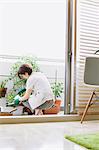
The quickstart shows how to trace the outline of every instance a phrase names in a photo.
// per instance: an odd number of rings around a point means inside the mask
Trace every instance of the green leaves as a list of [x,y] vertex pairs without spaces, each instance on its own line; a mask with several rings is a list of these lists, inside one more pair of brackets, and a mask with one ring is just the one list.
[[35,72],[39,71],[39,67],[38,66],[36,57],[30,56],[32,57],[28,56],[23,56],[25,57],[19,57],[17,62],[15,63],[14,64],[11,69],[10,71],[10,75],[13,77],[18,75],[17,74],[19,67],[23,64],[31,64],[32,66],[33,71]]
[[53,83],[51,87],[55,97],[55,100],[57,97],[61,97],[61,95],[63,92],[63,83],[61,82],[56,82],[54,83]]
[[5,88],[6,84],[8,81],[9,80],[3,80],[5,81],[1,81],[0,86],[0,88]]
[[7,95],[8,102],[9,101],[13,101],[13,99],[16,95],[17,93],[20,89],[25,87],[26,80],[19,79],[18,75],[17,77],[17,73],[19,69],[19,67],[23,64],[30,64],[32,66],[33,72],[35,72],[39,71],[39,67],[37,63],[37,58],[32,56],[31,57],[29,56],[25,56],[23,57],[19,57],[17,61],[18,62],[15,62],[12,66],[10,70],[10,76],[9,80],[12,80],[13,82],[13,87],[9,92]]

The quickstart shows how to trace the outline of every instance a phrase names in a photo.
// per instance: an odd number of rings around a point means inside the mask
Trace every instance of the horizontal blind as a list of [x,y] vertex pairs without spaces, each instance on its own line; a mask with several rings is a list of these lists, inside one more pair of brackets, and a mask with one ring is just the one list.
[[[98,0],[78,0],[77,3],[77,44],[76,42],[77,46],[76,65],[76,105],[78,109],[77,109],[79,114],[83,114],[82,113],[86,105],[88,100],[89,100],[91,94],[94,89],[94,88],[96,89],[98,88],[89,86],[85,85],[84,82],[84,72],[85,62],[85,58],[89,56],[94,56],[95,51],[99,49],[99,40],[98,42],[99,36],[99,16],[98,10],[99,4]],[[99,106],[98,102],[93,105],[92,105],[88,111],[88,114],[99,114]]]

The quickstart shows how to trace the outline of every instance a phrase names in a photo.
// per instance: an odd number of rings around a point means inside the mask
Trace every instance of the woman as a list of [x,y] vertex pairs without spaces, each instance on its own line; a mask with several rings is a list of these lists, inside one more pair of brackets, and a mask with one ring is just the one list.
[[24,64],[19,68],[18,73],[19,78],[24,79],[26,79],[27,80],[26,85],[26,91],[24,95],[24,96],[19,98],[20,103],[26,104],[24,102],[25,100],[29,100],[27,101],[28,103],[28,107],[31,109],[32,113],[35,109],[35,115],[39,115],[44,113],[43,112],[42,110],[47,109],[52,107],[54,102],[53,101],[53,93],[50,85],[46,77],[43,73],[39,72],[34,72],[32,71],[32,67],[28,64]]

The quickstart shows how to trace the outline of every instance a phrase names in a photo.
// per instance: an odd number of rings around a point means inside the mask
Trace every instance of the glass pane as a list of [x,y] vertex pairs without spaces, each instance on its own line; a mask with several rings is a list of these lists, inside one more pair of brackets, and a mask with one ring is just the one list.
[[[61,106],[57,109],[60,109],[57,114],[63,114],[64,100],[64,91],[65,69],[65,52],[66,18],[66,0],[56,0],[54,1],[50,0],[43,1],[45,0],[38,1],[40,0],[34,1],[36,0],[28,1],[23,0],[21,1],[12,1],[4,1],[0,3],[0,59],[0,81],[7,79],[9,80],[6,84],[7,89],[7,93],[4,98],[2,95],[0,99],[1,104],[0,104],[2,112],[12,110],[13,108],[9,103],[13,102],[14,97],[18,94],[19,91],[25,87],[19,80],[16,76],[10,80],[9,77],[12,77],[16,72],[20,66],[16,66],[23,64],[18,62],[21,56],[25,58],[22,58],[24,63],[30,63],[36,59],[36,62],[40,69],[40,71],[44,73],[48,80],[51,86],[51,90],[59,90],[56,96],[60,101],[61,98]],[[21,107],[17,106],[18,111],[13,111],[13,115],[20,115],[22,111]],[[23,113],[27,115],[27,112]],[[23,78],[23,75],[20,76]],[[14,84],[18,82],[18,84]]]

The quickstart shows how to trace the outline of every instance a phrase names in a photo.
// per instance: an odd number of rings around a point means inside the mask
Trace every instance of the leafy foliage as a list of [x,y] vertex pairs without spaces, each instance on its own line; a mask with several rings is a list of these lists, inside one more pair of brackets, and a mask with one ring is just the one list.
[[37,61],[35,57],[29,57],[25,56],[23,57],[19,57],[17,62],[12,66],[10,73],[11,77],[12,77],[16,76],[17,73],[19,68],[21,65],[26,63],[27,64],[31,64],[32,66],[33,71],[35,72],[39,71],[39,69],[38,65],[36,61]]
[[61,82],[54,82],[52,86],[51,87],[55,97],[55,100],[57,97],[61,97],[61,95],[63,92],[63,83]]
[[8,101],[11,101],[9,102],[13,101],[13,99],[16,95],[20,89],[25,87],[26,80],[19,79],[19,77],[17,75],[18,70],[21,65],[24,64],[30,64],[31,65],[34,72],[40,71],[39,70],[39,68],[37,62],[37,58],[30,56],[32,57],[23,56],[25,57],[19,57],[17,62],[13,64],[13,65],[10,70],[10,76],[9,80],[12,80],[13,82],[13,88],[8,92],[7,97]]
[[5,81],[1,81],[0,86],[0,88],[5,88],[6,84],[8,80],[3,80]]

